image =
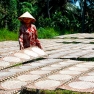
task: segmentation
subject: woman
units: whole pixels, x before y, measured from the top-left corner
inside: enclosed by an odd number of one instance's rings
[[[38,40],[36,27],[33,23],[37,20],[28,12],[25,12],[25,13],[21,15],[18,19],[21,21],[22,25],[20,26],[19,33],[19,38],[20,50],[22,50],[22,49],[34,46],[37,46],[42,49],[42,47],[39,40]]]

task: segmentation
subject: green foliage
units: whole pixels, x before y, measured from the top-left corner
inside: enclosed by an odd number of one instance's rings
[[[7,9],[10,9],[8,11],[7,18],[8,22],[7,20],[8,29],[10,30],[12,30],[16,31],[18,25],[17,18],[18,14],[17,16],[17,0],[9,0],[9,6],[11,6]],[[12,14],[12,15],[11,16],[11,14]]]
[[[71,13],[76,14],[80,16],[80,12],[81,12],[79,8],[76,6],[72,4],[67,2],[67,4],[65,6],[66,10],[68,10],[68,12],[73,12]]]
[[[23,2],[21,3],[20,4],[20,12],[23,13],[27,11],[31,13],[33,9],[32,8],[32,4],[31,4],[27,2]]]
[[[0,27],[2,28],[6,28],[11,31],[16,31],[17,33],[18,27],[20,24],[17,20],[19,16],[23,13],[27,11],[31,13],[36,19],[36,24],[38,28],[41,27],[52,27],[56,29],[59,28],[61,32],[62,31],[64,30],[62,29],[66,29],[70,31],[75,33],[75,31],[80,32],[81,32],[82,26],[82,9],[78,9],[75,5],[68,3],[67,0],[43,0],[22,0],[1,0],[0,5]],[[86,5],[85,24],[85,31],[89,33],[93,33],[94,31],[94,6],[94,1],[87,0],[90,4],[91,5]],[[79,3],[82,3],[82,0],[80,0],[81,2]]]
[[[39,27],[51,27],[52,19],[50,18],[45,18],[44,20],[44,15],[41,15],[38,20],[39,23],[38,24]]]
[[[10,30],[5,29],[1,29],[0,32],[0,41],[15,40],[18,40],[18,34],[13,32],[8,31]]]
[[[55,28],[58,28],[56,27],[60,28],[60,30],[68,28],[67,29],[69,28],[69,19],[64,15],[61,14],[63,13],[59,10],[58,9],[55,13],[55,15],[54,13],[52,17],[53,21],[51,25]],[[63,27],[65,28],[62,28]]]
[[[20,25],[20,21],[17,19],[13,19],[12,22],[12,27],[11,27],[14,32],[18,32],[19,30]]]
[[[38,37],[41,38],[45,38],[43,39],[48,38],[52,38],[59,35],[59,32],[56,31],[52,28],[48,28],[50,27],[44,28],[40,27],[38,30]]]

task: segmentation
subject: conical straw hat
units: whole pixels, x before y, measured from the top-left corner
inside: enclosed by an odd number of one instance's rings
[[[25,12],[25,13],[21,15],[18,19],[22,21],[23,21],[23,18],[30,18],[34,23],[36,20],[29,12]]]

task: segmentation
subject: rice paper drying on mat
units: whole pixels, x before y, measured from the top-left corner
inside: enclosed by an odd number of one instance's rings
[[[16,53],[13,55],[19,58],[27,59],[31,59],[29,58],[31,57],[23,53]]]
[[[22,86],[27,84],[28,83],[16,80],[12,80],[10,81],[6,81],[2,83],[1,84],[2,89],[8,90],[15,89],[20,89],[21,87]]]
[[[46,53],[41,49],[37,47],[32,47],[31,49],[35,52],[39,54],[40,55],[46,55]]]
[[[28,50],[24,50],[24,53],[30,56],[34,57],[38,57],[39,55],[36,53],[32,51]]]
[[[49,80],[42,80],[44,81],[39,81],[33,84],[29,84],[25,86],[27,89],[38,89],[51,90],[55,90],[60,84],[60,82],[59,81]]]

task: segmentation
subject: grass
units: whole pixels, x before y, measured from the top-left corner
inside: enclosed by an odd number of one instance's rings
[[[25,90],[22,90],[20,94],[93,94],[88,92],[87,93],[83,92],[79,92],[68,90],[38,90],[40,91],[36,90],[29,90],[23,89]]]
[[[70,34],[70,31],[64,30],[62,31],[56,30],[53,28],[47,27],[43,28],[41,27],[37,30],[38,32],[38,38],[41,39],[50,39],[55,37],[56,36],[62,35],[63,33],[63,35],[68,34]],[[11,40],[17,41],[18,39],[18,32],[10,31],[6,29],[0,29],[0,41],[4,41]]]
[[[0,29],[0,41],[15,40],[18,40],[18,34],[14,32],[12,32],[6,29]]]
[[[54,37],[59,35],[59,31],[58,33],[55,29],[51,28],[44,28],[40,27],[38,30],[38,36],[41,40],[41,38],[46,39],[54,38]]]
[[[47,39],[52,38],[55,36],[59,35],[59,32],[57,32],[52,28],[41,28],[41,27],[37,30],[38,32],[38,38],[42,39],[46,39],[47,37]],[[12,31],[10,31],[6,29],[0,29],[0,41],[14,40],[17,41],[18,39],[18,33],[16,33]]]

